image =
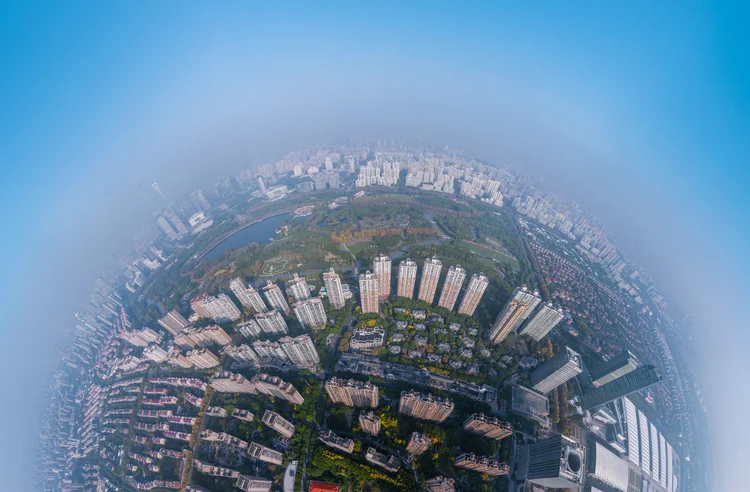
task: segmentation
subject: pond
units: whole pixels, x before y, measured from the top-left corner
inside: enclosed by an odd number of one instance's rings
[[[227,250],[240,248],[255,242],[262,244],[268,244],[277,236],[276,231],[281,223],[293,217],[291,213],[286,213],[271,217],[246,227],[229,236],[219,243],[206,253],[205,258],[212,260],[216,260]]]

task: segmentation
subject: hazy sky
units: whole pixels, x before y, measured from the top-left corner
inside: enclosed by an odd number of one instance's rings
[[[60,3],[18,2],[0,7],[0,153],[3,221],[2,345],[6,400],[0,414],[4,435],[0,466],[8,490],[26,490],[37,431],[37,412],[53,360],[55,342],[114,249],[123,247],[137,225],[149,220],[153,209],[137,188],[157,180],[168,199],[226,173],[297,148],[349,136],[419,138],[463,148],[544,177],[608,222],[618,237],[695,315],[704,385],[721,460],[721,490],[742,490],[749,448],[733,444],[750,402],[750,385],[736,382],[746,374],[750,332],[744,313],[750,293],[747,285],[750,140],[750,45],[747,7],[717,2],[627,2],[539,3],[521,8],[478,3],[471,7],[379,2],[365,6],[314,2],[257,7],[243,3],[142,2],[136,10],[124,2]]]

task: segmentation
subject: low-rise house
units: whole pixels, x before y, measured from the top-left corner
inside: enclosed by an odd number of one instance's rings
[[[372,328],[363,328],[354,330],[353,335],[350,340],[349,344],[350,348],[360,350],[367,350],[382,346],[385,338],[385,333],[383,329],[379,327]]]

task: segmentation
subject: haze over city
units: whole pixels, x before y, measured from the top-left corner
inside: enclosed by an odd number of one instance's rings
[[[594,413],[606,407],[620,426],[632,400],[676,456],[686,444],[667,417],[677,397],[659,343],[629,346],[632,333],[667,340],[688,404],[689,421],[699,427],[694,450],[702,471],[680,477],[680,490],[743,490],[747,451],[737,443],[750,399],[745,360],[750,341],[743,309],[749,297],[747,248],[750,100],[747,7],[736,3],[534,5],[530,6],[399,4],[186,5],[175,2],[136,5],[80,3],[4,5],[0,33],[2,123],[2,204],[5,211],[3,306],[4,445],[0,458],[6,490],[65,490],[65,482],[40,481],[40,445],[60,361],[74,352],[70,337],[99,277],[108,281],[118,305],[114,331],[92,344],[112,351],[77,374],[72,400],[104,391],[92,433],[106,427],[104,412],[129,409],[112,402],[115,382],[144,375],[136,413],[151,385],[180,400],[171,416],[200,420],[207,405],[257,412],[254,423],[206,416],[192,440],[167,438],[167,449],[190,451],[190,458],[160,458],[158,472],[126,454],[145,456],[160,446],[134,442],[140,420],[104,436],[75,466],[97,463],[100,490],[162,480],[217,491],[236,485],[213,478],[199,463],[232,468],[229,458],[206,460],[213,432],[272,448],[269,428],[284,438],[283,421],[298,427],[277,470],[244,449],[236,469],[282,490],[285,467],[294,460],[306,491],[317,481],[357,487],[315,462],[309,448],[345,453],[326,432],[363,443],[347,460],[391,477],[390,482],[367,476],[362,483],[388,491],[440,476],[455,481],[458,489],[521,490],[550,485],[520,469],[533,446],[580,427],[575,444],[590,453],[595,441],[649,481],[653,475],[626,445],[608,442]],[[309,337],[314,360],[268,361],[253,345],[272,332],[242,332],[239,325],[262,314],[228,285],[235,278],[260,292],[267,280],[279,282],[291,307],[305,297],[291,289],[294,272],[306,279],[326,310],[282,313],[290,338]],[[627,350],[639,351],[639,369],[656,364],[662,381],[593,406],[594,368]],[[356,376],[381,389],[371,408],[385,426],[381,434],[367,432],[368,416],[328,387],[330,379]],[[473,413],[484,412],[521,432],[457,454],[453,431],[471,433]],[[541,422],[513,412],[513,389],[525,388],[553,402],[559,422]],[[581,357],[587,370],[550,383],[536,372],[568,348]],[[220,365],[175,367],[142,354],[152,346],[180,358],[201,347],[215,352]],[[450,376],[466,395],[486,382],[492,398],[464,398],[397,365]],[[207,404],[186,405],[186,391],[146,380],[177,375],[199,379]],[[451,400],[450,411],[435,419],[411,410],[413,396],[404,389]],[[367,276],[379,255],[389,255],[388,292],[367,300]],[[199,295],[228,294],[242,319],[200,312]],[[280,377],[316,406],[269,398],[265,374]],[[228,338],[186,349],[175,342],[183,330],[205,330],[215,324]],[[501,318],[525,285],[540,298],[515,325]],[[418,438],[387,433],[391,419],[432,437],[436,460],[430,465]],[[565,314],[536,339],[532,320],[549,300]],[[409,255],[418,265],[413,295],[399,294],[399,264]],[[491,277],[474,310],[461,311],[474,273]],[[429,300],[420,295],[426,260],[444,259]],[[487,482],[464,463],[484,450],[496,460]],[[222,384],[219,368],[240,374],[253,386],[251,397]],[[325,275],[332,267],[342,278],[341,305],[335,307]],[[155,321],[175,309],[190,323],[173,332]],[[466,275],[443,300],[447,272],[460,261]],[[573,285],[601,286],[585,311]],[[245,343],[259,359],[245,368],[233,355]],[[213,259],[207,252],[235,232],[238,243]],[[119,335],[147,327],[160,336],[131,342]],[[82,453],[80,427],[76,421],[65,452]],[[383,327],[381,345],[367,346],[370,330]],[[376,373],[380,365],[400,375],[397,385]],[[274,425],[260,422],[266,409],[280,416]],[[692,460],[683,454],[673,463],[688,471]],[[668,466],[662,465],[660,490],[666,490]],[[377,239],[368,230],[400,230]],[[600,254],[610,242],[618,261]],[[208,204],[190,200],[200,189]],[[148,363],[147,374],[126,375]],[[71,479],[84,483],[81,467]]]

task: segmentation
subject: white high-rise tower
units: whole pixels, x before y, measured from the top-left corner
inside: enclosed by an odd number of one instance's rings
[[[405,297],[413,300],[417,274],[417,263],[407,258],[399,263],[398,278],[398,286],[397,295],[400,297]]]
[[[230,288],[235,295],[244,307],[249,307],[256,313],[263,313],[268,311],[268,310],[259,293],[251,286],[245,286],[243,281],[238,277],[230,281]]]
[[[391,284],[391,272],[392,262],[389,256],[382,254],[374,258],[373,265],[374,272],[378,280],[378,297],[380,302],[384,301],[390,296]]]
[[[332,306],[337,309],[342,308],[345,304],[344,294],[340,278],[333,268],[330,268],[329,272],[323,274],[323,278],[329,300]]]
[[[423,265],[423,268],[418,298],[426,302],[431,303],[433,302],[435,295],[442,268],[442,261],[433,256],[431,259],[426,259]]]
[[[504,340],[510,332],[518,327],[531,313],[541,300],[537,292],[533,293],[529,292],[526,287],[516,289],[503,309],[497,317],[491,329],[489,336],[490,340],[495,344],[497,344]]]
[[[452,311],[457,299],[466,276],[466,271],[458,265],[449,267],[439,301],[438,305]]]
[[[285,314],[289,314],[290,308],[279,287],[268,280],[266,286],[262,289],[268,302],[272,309],[276,309],[283,312]]]
[[[472,317],[478,305],[478,304],[489,284],[489,279],[484,274],[480,273],[478,274],[473,274],[469,282],[468,286],[458,310],[458,314],[464,314]]]
[[[359,280],[360,291],[361,307],[363,313],[379,313],[378,292],[378,281],[377,276],[369,271],[364,274],[360,275]]]
[[[519,331],[519,334],[529,336],[538,341],[539,341],[564,318],[562,310],[554,308],[553,304],[550,303],[541,305]]]

